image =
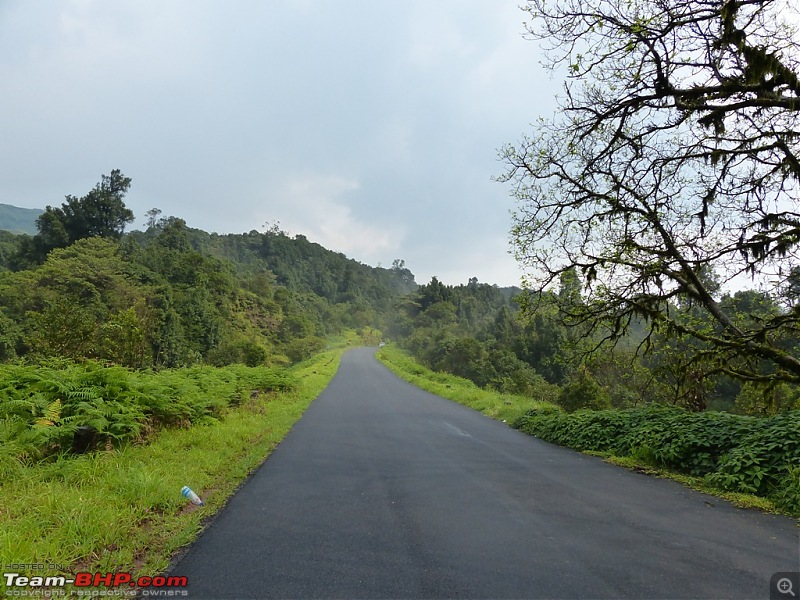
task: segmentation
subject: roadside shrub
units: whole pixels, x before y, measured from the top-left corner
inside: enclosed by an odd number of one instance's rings
[[[580,369],[576,374],[572,376],[562,388],[557,400],[558,404],[563,407],[566,411],[571,412],[584,408],[598,410],[611,408],[609,395],[586,369]]]
[[[662,466],[693,475],[702,476],[716,469],[720,457],[741,441],[754,425],[751,419],[720,412],[692,413],[680,408],[659,406],[636,412],[639,416],[638,421],[621,441],[619,448],[621,452],[649,451],[652,455],[655,466]]]
[[[200,367],[154,372],[135,372],[122,367],[108,367],[92,360],[79,365],[59,360],[40,366],[0,365],[0,473],[12,473],[19,461],[35,461],[55,454],[72,451],[77,433],[86,434],[82,450],[120,445],[135,440],[154,430],[165,427],[184,427],[222,417],[227,407],[249,398],[253,391],[283,390],[293,387],[294,381],[284,372],[262,367],[231,366],[224,368]]]
[[[315,354],[321,351],[325,348],[326,344],[325,340],[317,336],[310,336],[303,338],[294,340],[285,346],[285,351],[286,355],[294,363],[300,362],[309,358]]]
[[[207,357],[207,361],[214,366],[225,366],[235,364],[242,364],[253,367],[265,364],[269,356],[268,352],[262,345],[255,341],[246,339],[231,341],[224,341],[218,346],[209,351]]]
[[[680,408],[655,405],[641,408],[597,411],[582,410],[572,413],[530,411],[514,423],[515,428],[548,441],[583,451],[610,452],[620,456],[632,456],[651,465],[706,478],[709,483],[724,490],[768,496],[789,510],[800,511],[800,410],[765,418],[751,417],[719,412],[692,413]]]
[[[582,451],[610,451],[615,449],[621,432],[629,426],[629,416],[625,412],[612,410],[598,411],[583,410],[568,414],[560,410],[532,410],[511,425],[524,432],[557,444],[567,446]]]
[[[717,472],[709,477],[709,481],[724,489],[747,492],[761,495],[781,488],[788,496],[792,496],[791,478],[797,478],[797,470],[800,466],[800,412],[795,411],[768,418],[759,419],[753,418],[759,425],[742,438],[739,444],[731,449],[721,460]]]
[[[775,494],[775,498],[779,505],[796,514],[800,514],[800,467],[794,466],[790,466],[786,475],[779,483]]]
[[[549,393],[549,387],[555,387],[550,384],[528,364],[518,359],[513,353],[506,351],[495,351],[490,355],[493,361],[495,374],[489,382],[490,387],[502,393],[524,395],[539,397],[543,392],[549,397],[541,399],[554,401],[553,394]]]

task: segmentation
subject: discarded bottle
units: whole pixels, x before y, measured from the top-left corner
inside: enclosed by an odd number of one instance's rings
[[[181,494],[186,498],[196,505],[202,506],[205,504],[199,497],[192,489],[185,485],[181,490]]]

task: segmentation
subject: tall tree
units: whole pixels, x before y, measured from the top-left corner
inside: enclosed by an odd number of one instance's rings
[[[121,237],[127,224],[134,220],[133,212],[124,205],[124,198],[131,184],[131,179],[124,176],[117,168],[108,175],[102,175],[99,183],[83,197],[67,195],[65,203],[58,207],[47,206],[44,213],[37,218],[38,233],[21,249],[21,253],[26,255],[35,262],[42,262],[51,249],[65,247],[79,240],[90,237],[103,237],[117,239]]]
[[[713,265],[722,285],[746,274],[778,289],[800,262],[800,216],[798,188],[800,181],[800,78],[798,33],[786,16],[794,7],[786,0],[531,0],[525,9],[531,14],[530,35],[548,43],[549,66],[570,72],[560,112],[550,120],[540,121],[533,135],[503,149],[507,172],[499,179],[511,183],[519,204],[512,232],[517,257],[529,269],[529,287],[542,292],[574,268],[584,280],[585,303],[572,308],[584,321],[599,326],[610,340],[621,337],[637,315],[644,315],[654,327],[697,338],[713,349],[715,368],[744,379],[800,381],[800,362],[796,349],[781,347],[780,338],[800,328],[800,305],[747,325],[735,322],[719,303],[706,275]],[[676,319],[676,306],[687,303],[708,313],[710,319]],[[756,367],[761,360],[769,360],[775,368],[769,374]]]

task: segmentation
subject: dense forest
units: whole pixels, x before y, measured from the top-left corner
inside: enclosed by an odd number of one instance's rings
[[[765,360],[761,367],[765,382],[745,382],[735,379],[707,356],[704,344],[668,331],[652,333],[643,319],[631,322],[624,336],[612,343],[608,334],[613,325],[610,320],[604,327],[575,318],[584,302],[577,276],[566,272],[556,290],[538,294],[516,289],[504,289],[472,280],[466,285],[446,286],[435,278],[404,298],[389,331],[405,348],[428,367],[468,378],[479,385],[514,394],[549,394],[567,411],[582,408],[626,408],[652,403],[676,405],[695,411],[712,409],[766,416],[798,407],[800,393],[794,385],[769,380],[772,367]],[[739,321],[757,320],[781,313],[783,298],[775,298],[763,292],[744,290],[720,297],[720,304]],[[681,318],[697,322],[710,317],[686,302],[671,307]],[[800,335],[780,340],[787,349],[800,346]]]
[[[123,232],[133,216],[123,201],[132,181],[115,170],[83,197],[68,196],[61,208],[48,207],[37,219],[37,235],[0,234],[0,360],[95,359],[134,369],[179,367],[195,364],[286,364],[307,358],[325,347],[327,338],[355,329],[368,344],[391,338],[428,367],[473,380],[477,385],[502,392],[556,400],[565,410],[633,407],[655,402],[676,405],[698,412],[709,408],[765,416],[798,407],[797,386],[769,379],[774,366],[762,363],[763,382],[737,380],[720,363],[709,360],[703,342],[667,330],[654,332],[643,319],[628,322],[623,336],[615,335],[613,322],[581,321],[580,309],[590,310],[575,271],[564,272],[556,289],[536,293],[471,281],[457,286],[444,285],[435,277],[421,286],[399,258],[390,269],[369,267],[299,236],[290,237],[275,226],[268,231],[221,235],[192,229],[179,217],[162,217],[158,209],[149,210],[146,230]],[[795,296],[775,297],[763,292],[743,290],[719,298],[720,305],[740,323],[775,318]],[[670,307],[677,318],[696,324],[710,318],[688,299],[679,298]],[[790,350],[800,345],[800,336],[787,336],[779,343]],[[715,273],[708,269],[703,275],[712,287]]]
[[[325,347],[327,338],[349,329],[359,331],[367,342],[377,342],[375,330],[384,327],[396,297],[416,288],[413,274],[397,259],[391,269],[370,267],[325,249],[299,235],[292,238],[278,230],[232,235],[211,234],[190,228],[178,217],[161,217],[158,210],[150,211],[147,230],[124,233],[125,225],[134,218],[123,202],[131,181],[115,170],[82,198],[70,196],[60,208],[48,207],[37,220],[38,234],[31,236],[0,232],[0,360],[97,359],[132,368],[187,366],[193,364],[283,364],[304,359]]]

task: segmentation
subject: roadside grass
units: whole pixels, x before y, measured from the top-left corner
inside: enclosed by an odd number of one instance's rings
[[[521,396],[510,396],[479,388],[472,382],[452,375],[434,372],[419,364],[409,355],[392,344],[380,349],[376,356],[382,363],[403,379],[422,389],[462,404],[508,424],[519,426],[519,419],[533,409],[540,414],[562,413],[562,409],[554,403],[558,389],[555,385],[549,390],[544,390],[543,399],[538,400]],[[758,510],[769,513],[800,517],[800,513],[782,506],[770,499],[752,494],[724,490],[710,484],[705,477],[693,476],[653,464],[642,457],[630,456],[620,456],[608,451],[596,451],[584,450],[584,454],[600,457],[608,463],[648,475],[673,480],[700,492],[726,500],[741,508]]]
[[[502,394],[496,391],[479,388],[476,384],[466,379],[445,373],[435,372],[417,363],[415,359],[394,345],[388,345],[381,348],[377,354],[378,360],[403,379],[420,388],[474,409],[490,417],[510,424],[532,409],[541,410],[561,410],[553,404],[558,388],[548,384],[542,387],[540,399],[518,395]]]
[[[145,445],[134,445],[78,456],[61,455],[54,462],[20,466],[11,479],[0,480],[0,565],[45,565],[45,569],[18,568],[17,573],[32,576],[74,575],[77,571],[131,571],[135,576],[152,576],[166,570],[173,554],[196,537],[206,519],[219,510],[242,482],[268,456],[336,373],[345,343],[288,369],[298,383],[288,391],[251,394],[250,398],[226,411],[221,419],[188,428],[167,428],[153,435]],[[184,484],[190,486],[206,503],[202,507],[189,504],[179,493]]]

